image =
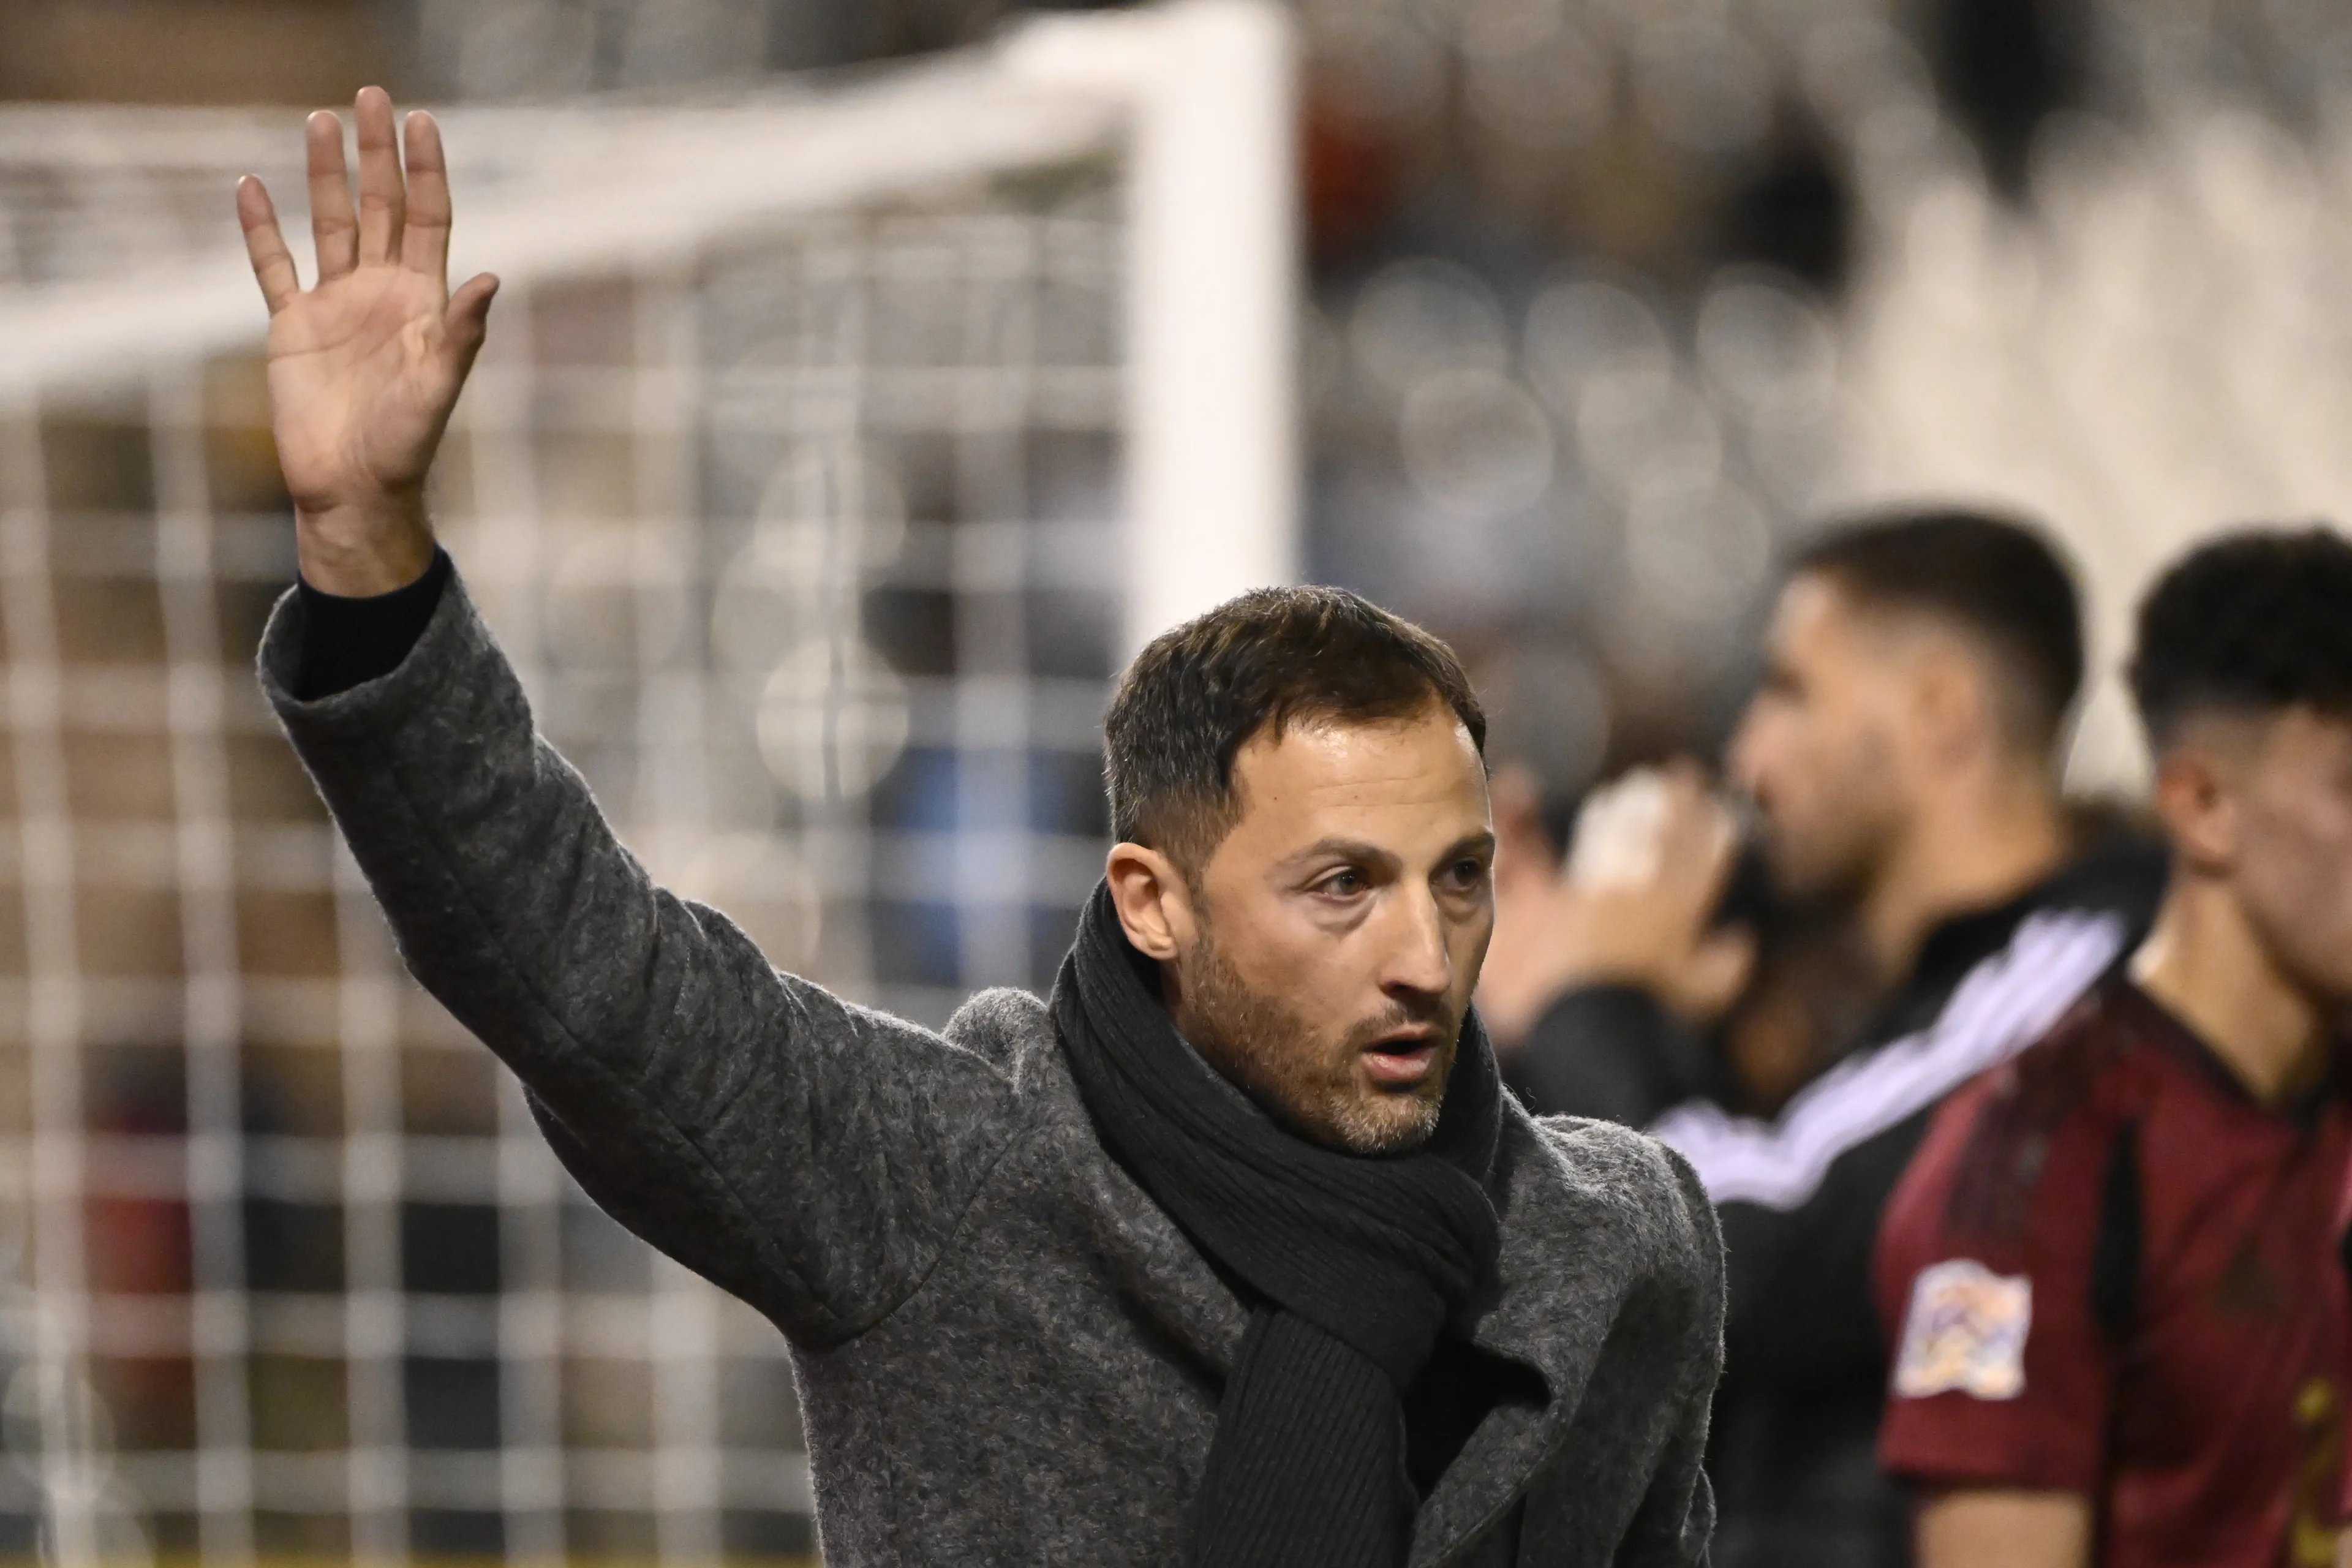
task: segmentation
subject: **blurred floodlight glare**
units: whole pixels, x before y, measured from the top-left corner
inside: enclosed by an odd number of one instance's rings
[[[1443,261],[1416,258],[1391,264],[1365,283],[1351,316],[1349,336],[1353,354],[1373,381],[1391,395],[1402,395],[1426,378],[1451,371],[1501,373],[1510,357],[1504,314],[1491,286],[1466,268]]]
[[[813,639],[779,663],[767,682],[756,715],[760,751],[773,776],[804,801],[822,803],[854,798],[870,790],[903,752],[910,731],[906,682],[862,644],[839,645]]]
[[[1816,511],[1842,437],[1854,422],[1839,400],[1809,401],[1791,398],[1767,403],[1748,411],[1744,445],[1748,469],[1786,518],[1803,519]]]
[[[1576,412],[1577,444],[1587,469],[1622,495],[1659,476],[1690,486],[1711,483],[1723,465],[1723,440],[1719,423],[1708,402],[1686,382],[1677,379],[1657,391],[1647,378],[1631,383],[1605,375],[1587,382]]]
[[[1516,644],[1479,668],[1479,686],[1491,715],[1489,750],[1496,755],[1530,767],[1549,790],[1565,795],[1580,790],[1594,780],[1605,759],[1612,730],[1607,685],[1589,657],[1565,641],[1550,640]]]
[[[1635,52],[1634,98],[1643,120],[1666,142],[1702,154],[1725,154],[1760,141],[1769,127],[1772,106],[1772,77],[1766,61],[1751,44],[1724,25],[1671,21],[1642,31]]]
[[[1613,397],[1651,406],[1663,398],[1673,376],[1674,352],[1664,328],[1648,307],[1630,291],[1599,280],[1580,279],[1554,284],[1538,296],[1529,308],[1524,331],[1526,363],[1532,384],[1555,411],[1574,418],[1589,385],[1608,382]]]
[[[1489,371],[1444,372],[1420,382],[1408,393],[1399,419],[1399,440],[1405,470],[1423,495],[1443,509],[1458,513],[1486,514],[1508,512],[1531,503],[1549,487],[1553,476],[1554,447],[1550,422],[1532,397],[1514,383]]]
[[[1348,0],[1321,19],[1314,54],[1327,90],[1339,92],[1351,110],[1392,124],[1418,124],[1443,108],[1447,93],[1447,61],[1438,38],[1428,29],[1356,0]]]
[[[814,635],[822,606],[812,604],[808,587],[824,550],[822,531],[813,527],[772,523],[758,529],[720,575],[713,595],[710,628],[713,657],[729,670],[763,675]]]
[[[1805,32],[1800,47],[1798,79],[1807,100],[1824,116],[1843,123],[1860,123],[1874,110],[1893,103],[1924,103],[1933,99],[1928,68],[1916,48],[1882,16],[1864,12],[1849,12],[1821,22]]]
[[[1465,90],[1469,110],[1480,123],[1507,142],[1537,151],[1559,151],[1581,145],[1606,131],[1613,113],[1611,62],[1579,29],[1560,25],[1558,16],[1536,14],[1489,26],[1469,35],[1465,41]]]
[[[2212,233],[2229,246],[2273,253],[2300,248],[2318,211],[2318,192],[2307,151],[2273,121],[2239,110],[2217,114],[2187,149],[2189,178]]]
[[[842,440],[800,442],[771,469],[753,514],[772,567],[815,580],[828,564],[824,552],[839,549],[844,556],[831,564],[836,572],[886,567],[899,556],[907,534],[907,504],[899,475],[892,464],[864,443]]]
[[[1704,627],[1736,621],[1761,584],[1770,558],[1771,533],[1759,508],[1741,490],[1670,472],[1640,487],[1629,500],[1625,516],[1626,569],[1635,598],[1657,615],[1675,622]]]
[[[1837,375],[1836,349],[1832,331],[1817,308],[1787,284],[1734,274],[1717,280],[1706,296],[1696,319],[1695,345],[1697,364],[1710,385],[1747,409],[1787,401],[1818,405],[1834,395]]]

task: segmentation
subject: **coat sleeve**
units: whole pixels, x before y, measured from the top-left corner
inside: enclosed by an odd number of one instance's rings
[[[292,695],[304,630],[299,596],[282,599],[265,635],[260,661],[264,689],[388,918],[404,959],[421,983],[519,1076],[555,1150],[590,1194],[644,1238],[759,1308],[803,1345],[836,1344],[872,1326],[910,1291],[936,1258],[1012,1121],[1010,1084],[991,1063],[910,1024],[845,1003],[808,982],[778,973],[742,932],[715,911],[662,891],[613,835],[581,776],[536,733],[521,687],[457,579],[452,578],[418,641],[391,672],[313,701]]]

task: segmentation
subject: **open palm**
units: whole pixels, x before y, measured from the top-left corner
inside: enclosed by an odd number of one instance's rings
[[[389,97],[372,87],[358,96],[359,200],[354,211],[339,120],[321,110],[306,126],[307,166],[319,275],[312,289],[302,289],[267,192],[257,178],[240,181],[236,201],[251,261],[270,312],[268,372],[273,430],[288,489],[295,501],[305,576],[333,592],[382,592],[421,574],[433,548],[421,508],[424,479],[483,335],[496,280],[484,274],[449,294],[446,268],[452,209],[438,127],[423,112],[408,117],[404,169]]]

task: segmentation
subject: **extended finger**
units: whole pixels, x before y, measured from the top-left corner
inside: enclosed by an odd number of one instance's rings
[[[329,110],[318,110],[310,116],[305,126],[306,168],[319,280],[324,282],[350,272],[356,261],[357,227],[345,159],[343,131],[340,119]]]
[[[360,171],[359,232],[359,259],[362,264],[388,263],[399,255],[405,202],[392,102],[383,89],[373,87],[362,89],[355,100]]]
[[[274,316],[299,293],[299,279],[268,193],[259,179],[247,174],[236,184],[236,203],[251,265],[270,314]]]
[[[452,215],[446,159],[437,124],[428,113],[419,110],[409,114],[404,128],[407,204],[400,256],[404,267],[446,283],[446,268]]]

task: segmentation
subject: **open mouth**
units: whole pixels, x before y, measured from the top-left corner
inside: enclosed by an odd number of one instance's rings
[[[1433,1068],[1439,1053],[1439,1041],[1427,1034],[1412,1034],[1373,1042],[1362,1053],[1367,1072],[1376,1082],[1387,1085],[1410,1085],[1424,1079]]]

